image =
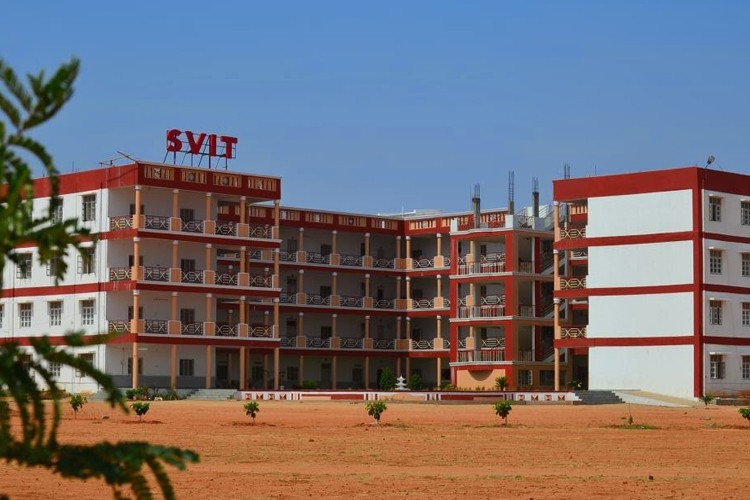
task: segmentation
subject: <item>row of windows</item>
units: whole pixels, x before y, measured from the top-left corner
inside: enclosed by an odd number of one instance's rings
[[[81,196],[82,205],[81,216],[81,221],[86,222],[94,221],[96,218],[96,194],[87,194]],[[58,198],[58,203],[52,211],[51,218],[53,224],[60,224],[63,220],[63,205],[64,201],[63,198]],[[33,199],[30,202],[33,208]]]
[[[723,199],[712,195],[709,199],[709,221],[716,222],[722,222],[722,217]],[[741,225],[750,225],[750,202],[746,201],[740,201],[740,221]]]
[[[723,251],[719,249],[709,249],[709,273],[713,275],[719,275],[723,273]],[[741,273],[742,277],[750,277],[750,253],[746,252],[741,252]]]
[[[710,378],[714,380],[726,379],[726,355],[720,354],[710,355]],[[740,374],[742,380],[750,380],[750,355],[741,355]]]
[[[79,300],[79,312],[82,325],[94,325],[95,321],[95,302],[93,299]],[[49,322],[49,326],[62,326],[63,305],[63,301],[51,301],[47,303],[47,315]],[[22,303],[18,305],[19,328],[26,328],[31,327],[34,314],[34,303]],[[3,303],[0,307],[0,328],[2,328],[5,314],[5,306]]]
[[[195,370],[195,360],[190,358],[186,359],[179,359],[179,376],[194,376]],[[133,370],[133,358],[129,356],[127,364],[127,374],[132,376]],[[143,371],[144,361],[143,357],[138,356],[138,374],[143,376]]]
[[[86,247],[81,249],[81,253],[78,255],[77,266],[77,273],[81,275],[87,275],[95,273],[95,247]],[[31,279],[33,267],[33,254],[30,252],[18,254],[19,261],[17,264],[16,275],[17,279]],[[47,276],[55,276],[63,259],[59,256],[53,256],[47,264],[46,273]]]
[[[722,325],[723,323],[724,301],[720,300],[709,300],[709,324],[714,325]],[[741,325],[744,327],[750,327],[750,302],[741,302]]]

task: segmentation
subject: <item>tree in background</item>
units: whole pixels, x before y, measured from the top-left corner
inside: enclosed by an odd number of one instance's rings
[[[105,335],[85,336],[71,333],[63,338],[64,346],[53,346],[47,336],[32,339],[30,343],[35,355],[31,360],[23,358],[25,351],[14,341],[0,341],[0,458],[27,467],[43,467],[68,478],[102,478],[112,487],[115,497],[122,498],[127,485],[139,500],[153,497],[142,468],[149,467],[165,498],[174,498],[174,492],[164,467],[165,463],[183,470],[188,462],[198,462],[198,456],[192,451],[140,442],[99,443],[92,445],[65,445],[58,442],[62,394],[48,368],[50,362],[66,365],[95,380],[102,388],[110,405],[128,411],[120,391],[115,387],[111,378],[71,353],[70,348],[103,343],[111,339]],[[10,262],[23,265],[15,249],[22,245],[35,247],[41,264],[49,263],[52,258],[59,258],[59,265],[51,267],[57,284],[67,270],[64,258],[80,250],[80,241],[91,237],[75,218],[61,221],[54,217],[59,204],[57,171],[51,157],[43,146],[27,135],[29,131],[53,118],[73,95],[73,84],[79,72],[79,62],[76,58],[62,65],[48,80],[43,72],[28,76],[28,87],[20,82],[13,69],[0,59],[0,109],[4,116],[0,122],[0,287],[5,266]],[[49,206],[42,215],[34,216],[30,201],[34,196],[33,173],[28,161],[40,162],[51,192]],[[52,396],[51,418],[46,414],[49,407],[42,399],[41,391],[48,388]]]

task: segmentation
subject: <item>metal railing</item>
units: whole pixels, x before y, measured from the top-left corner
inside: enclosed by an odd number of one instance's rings
[[[237,224],[232,221],[217,221],[215,227],[215,234],[219,235],[230,236],[237,236]]]
[[[324,255],[318,252],[306,252],[306,263],[317,264],[330,264],[330,254]]]
[[[145,215],[144,218],[144,228],[149,230],[170,231],[170,217],[165,216]]]
[[[374,258],[372,266],[374,268],[395,268],[395,259],[391,258],[392,259],[384,258]]]
[[[108,323],[108,332],[111,334],[121,334],[130,332],[130,320],[109,320]]]
[[[518,354],[518,360],[521,361],[530,362],[534,361],[534,354],[533,350],[520,350]]]
[[[263,258],[263,254],[262,250],[256,249],[248,252],[248,258],[252,260],[262,260]]]
[[[297,252],[280,251],[279,256],[279,260],[282,262],[296,262],[297,260]]]
[[[132,228],[132,216],[115,216],[110,218],[110,223],[109,228],[111,231],[118,230],[124,230]]]
[[[268,275],[251,275],[249,278],[249,287],[257,287],[270,288],[272,285],[272,276]]]
[[[296,347],[296,337],[281,337],[280,340],[280,347],[292,348]]]
[[[181,232],[198,233],[204,233],[204,220],[195,220],[183,220],[181,226]]]
[[[145,319],[144,322],[144,332],[148,334],[162,334],[166,335],[168,332],[168,320],[153,320]]]
[[[581,278],[577,277],[571,278],[560,278],[560,289],[562,290],[569,289],[586,288],[586,277]]]
[[[340,337],[340,348],[347,349],[362,349],[364,344],[364,339],[357,337]]]
[[[331,301],[331,296],[322,296],[319,294],[306,294],[306,305],[330,305]]]
[[[373,339],[373,348],[383,350],[395,350],[395,339]]]
[[[570,327],[566,328],[561,326],[560,331],[562,339],[569,338],[573,339],[578,338],[586,338],[587,336],[586,327]]]
[[[124,281],[131,280],[132,272],[131,267],[113,267],[109,269],[109,281]]]
[[[340,254],[340,265],[345,266],[350,266],[361,267],[363,264],[363,257],[358,255],[350,255]]]
[[[280,295],[279,300],[280,303],[284,303],[288,304],[292,303],[296,303],[296,293],[283,293],[283,291]]]
[[[239,334],[239,328],[238,324],[222,323],[217,323],[215,332],[216,336],[233,337],[237,337]]]
[[[561,240],[572,239],[580,239],[586,237],[586,227],[582,228],[574,228],[562,229],[560,232],[560,236]]]
[[[340,306],[345,307],[355,307],[359,308],[363,307],[364,302],[364,298],[359,296],[340,296]]]
[[[249,229],[249,238],[254,238],[271,239],[272,235],[271,227],[267,225],[265,226],[251,226]]]
[[[143,279],[147,281],[170,282],[170,269],[165,267],[144,266],[144,275]]]
[[[418,269],[435,268],[435,258],[420,258],[418,259],[412,259],[414,269]]]
[[[374,308],[381,309],[393,309],[395,306],[395,300],[393,299],[380,299],[374,301]]]
[[[238,273],[223,273],[221,274],[215,274],[215,284],[219,285],[228,286],[238,286]]]
[[[201,322],[194,322],[192,323],[181,323],[180,331],[182,335],[204,335],[204,324]]]
[[[181,271],[181,282],[191,284],[203,284],[204,280],[204,273],[201,269],[200,271]]]
[[[305,337],[305,344],[307,348],[330,348],[331,338],[327,338]]]
[[[272,337],[273,331],[273,327],[270,325],[250,325],[249,330],[249,337]]]
[[[505,305],[492,305],[474,306],[468,307],[464,306],[458,308],[458,319],[477,318],[496,318],[505,316]]]
[[[483,349],[481,350],[470,350],[458,351],[458,362],[465,363],[474,363],[501,362],[505,361],[505,349]]]
[[[417,309],[430,309],[434,308],[434,303],[435,303],[434,299],[412,299],[412,308]]]

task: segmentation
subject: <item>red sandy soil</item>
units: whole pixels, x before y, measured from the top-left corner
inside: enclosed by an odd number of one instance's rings
[[[488,404],[389,403],[380,425],[375,427],[362,402],[261,401],[256,425],[245,415],[240,401],[212,402],[154,402],[141,424],[135,415],[124,415],[100,403],[88,403],[75,419],[67,405],[59,441],[91,443],[102,440],[142,440],[194,449],[202,460],[185,471],[169,470],[178,498],[232,499],[253,498],[527,498],[748,498],[750,494],[750,427],[734,407],[665,408],[633,405],[575,406],[514,405],[506,427]],[[0,462],[0,492],[16,499],[87,499],[112,498],[109,488],[100,481],[65,480],[49,473]],[[625,428],[631,415],[635,428]]]

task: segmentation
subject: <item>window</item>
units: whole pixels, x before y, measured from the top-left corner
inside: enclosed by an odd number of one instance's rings
[[[83,325],[94,325],[94,320],[95,314],[94,299],[88,300],[81,300],[80,305],[81,321]]]
[[[299,375],[299,368],[295,366],[289,366],[286,370],[286,379],[291,383],[297,381],[298,381]]]
[[[94,359],[95,354],[92,352],[88,352],[90,353],[82,353],[77,356],[80,360],[85,362],[92,366],[94,365]],[[77,370],[76,375],[78,378],[83,377],[83,373]]]
[[[710,357],[710,379],[725,379],[725,366],[724,355],[711,354]]]
[[[95,247],[86,247],[81,249],[81,253],[79,255],[79,274],[93,274],[95,271]]]
[[[519,370],[518,375],[518,381],[519,385],[524,386],[528,386],[532,385],[532,370]]]
[[[715,222],[720,222],[721,220],[722,199],[717,197],[709,197],[709,220]]]
[[[352,368],[352,382],[358,386],[358,387],[362,387],[364,378],[363,375],[363,369],[361,366],[357,365]]]
[[[742,276],[745,277],[750,277],[750,253],[742,253],[741,256],[741,268]]]
[[[722,250],[709,250],[709,270],[710,274],[722,274]]]
[[[84,195],[82,198],[82,221],[86,222],[95,220],[96,212],[96,194],[91,194],[89,195]]]
[[[180,321],[184,324],[190,324],[195,323],[195,309],[180,309]]]
[[[179,376],[194,376],[194,359],[179,359]]]
[[[53,225],[57,225],[62,223],[63,219],[63,200],[58,198],[57,203],[53,208],[51,205],[51,221]]]
[[[554,386],[554,370],[540,370],[540,386]]]
[[[62,301],[54,301],[48,303],[48,310],[49,322],[50,326],[61,326],[62,308]]]
[[[722,301],[716,300],[709,300],[709,320],[711,325],[722,325]]]
[[[744,355],[743,357],[742,355],[741,371],[741,375],[743,380],[750,380],[750,356]]]
[[[62,261],[60,255],[53,255],[47,264],[47,276],[53,277],[57,275],[60,270],[60,268]]]
[[[253,365],[251,368],[251,380],[256,381],[262,381],[264,378],[264,369],[262,365]]]
[[[750,327],[750,303],[746,302],[742,302],[742,313],[741,320],[742,318],[742,323],[741,323],[743,327]]]
[[[139,356],[137,359],[137,367],[138,375],[142,375],[143,373],[143,358]],[[127,375],[132,375],[133,373],[133,358],[129,356],[128,361]]]
[[[746,202],[744,201],[742,202],[741,203],[741,224],[744,225],[750,225],[750,202]]]
[[[2,305],[0,305],[0,327],[1,329],[3,325],[4,315],[4,304]]]
[[[53,377],[57,377],[59,378],[61,374],[61,364],[57,362],[50,362],[48,369],[50,373]]]
[[[32,318],[33,314],[33,304],[29,303],[19,304],[19,315],[20,327],[31,327]]]
[[[17,279],[32,279],[32,253],[24,253],[18,255],[19,260],[17,264]]]

